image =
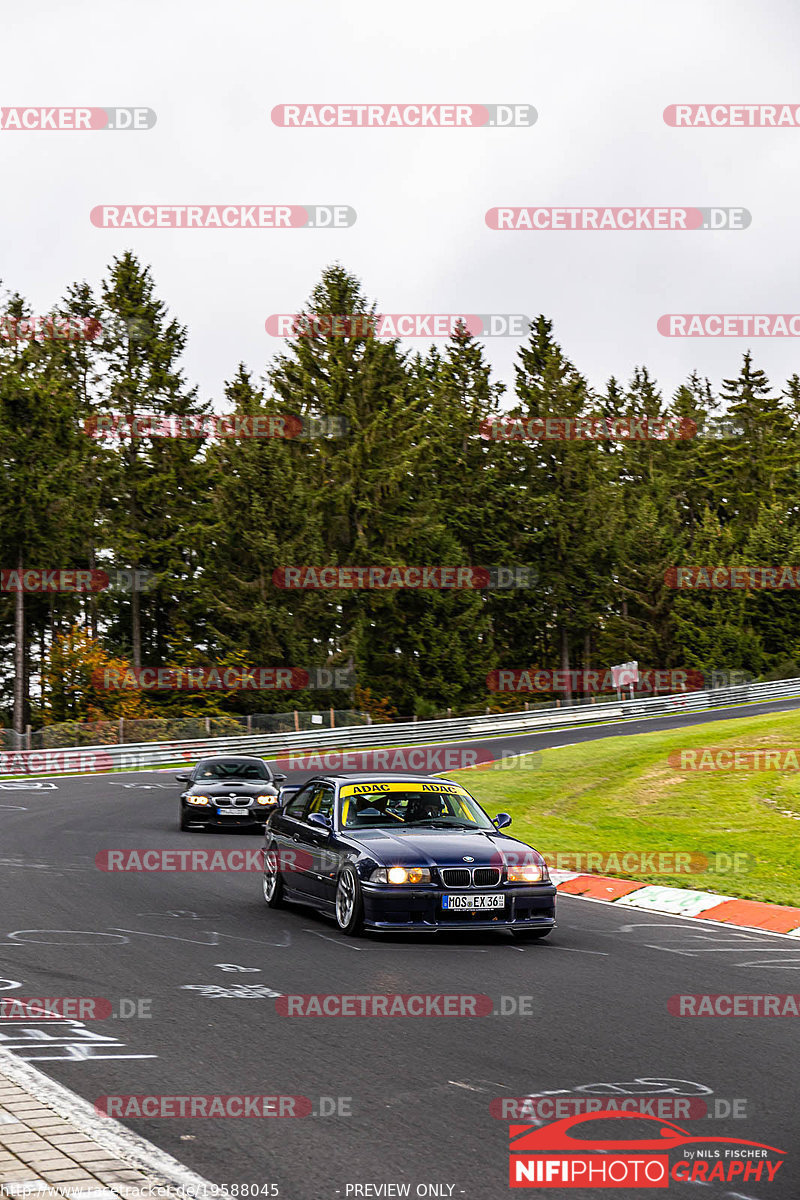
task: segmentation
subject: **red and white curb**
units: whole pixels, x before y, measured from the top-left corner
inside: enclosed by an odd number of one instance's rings
[[[608,902],[630,908],[709,921],[758,931],[777,933],[800,939],[800,908],[747,900],[696,890],[644,884],[640,881],[621,879],[567,871],[551,871],[550,875],[560,894]]]

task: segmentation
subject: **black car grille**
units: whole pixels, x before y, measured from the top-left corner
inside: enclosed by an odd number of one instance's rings
[[[440,871],[443,883],[447,887],[469,887],[471,883],[471,873],[469,869],[465,868],[445,868]]]
[[[492,867],[477,867],[471,870],[467,868],[442,868],[440,873],[444,886],[450,888],[475,886],[476,887],[490,887],[497,886],[500,881],[500,869]]]
[[[473,878],[474,886],[479,887],[485,887],[496,886],[500,881],[500,870],[497,868],[476,867],[473,872]]]

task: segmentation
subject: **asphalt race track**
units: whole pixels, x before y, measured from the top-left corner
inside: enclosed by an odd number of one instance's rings
[[[302,907],[270,912],[262,902],[258,873],[106,873],[95,867],[95,854],[110,848],[258,849],[256,835],[177,831],[177,786],[171,773],[150,772],[54,780],[56,789],[0,790],[0,995],[103,997],[150,1002],[151,1015],[76,1024],[1,1022],[0,1042],[92,1102],[102,1095],[285,1095],[310,1097],[316,1114],[302,1119],[139,1119],[125,1123],[220,1185],[276,1183],[284,1200],[321,1200],[382,1194],[356,1185],[411,1184],[410,1193],[480,1200],[508,1197],[508,1124],[489,1110],[493,1100],[544,1092],[702,1099],[711,1115],[674,1121],[698,1134],[749,1139],[786,1150],[787,1159],[773,1182],[669,1184],[672,1196],[796,1200],[800,1193],[800,1141],[797,1114],[786,1106],[797,1080],[797,1040],[789,1018],[675,1018],[666,1005],[676,993],[788,993],[800,981],[800,942],[564,897],[558,901],[559,926],[548,942],[526,945],[502,935],[343,938],[331,924]],[[498,1015],[467,1017],[289,1017],[278,1015],[273,993],[405,993],[490,995]],[[715,712],[520,736],[502,741],[506,753],[799,707],[784,700]],[[630,1195],[613,1189],[568,1191],[573,1197]],[[736,1100],[741,1118],[727,1117]]]

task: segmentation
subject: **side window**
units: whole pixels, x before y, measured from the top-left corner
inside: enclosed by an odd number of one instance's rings
[[[289,803],[286,809],[286,815],[297,819],[301,819],[306,805],[311,795],[312,789],[309,785],[299,791]]]
[[[334,798],[334,789],[328,785],[320,785],[316,789],[308,810],[308,814],[313,813],[318,813],[332,819]]]

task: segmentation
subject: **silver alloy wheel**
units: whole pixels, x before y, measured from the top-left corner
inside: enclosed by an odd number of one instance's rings
[[[350,871],[346,870],[340,877],[337,888],[336,899],[336,915],[339,926],[344,930],[349,925],[354,911],[356,895],[355,881]]]
[[[264,856],[263,891],[264,899],[268,902],[272,900],[276,890],[278,882],[278,875],[274,852],[269,851]]]

